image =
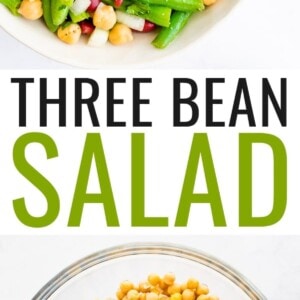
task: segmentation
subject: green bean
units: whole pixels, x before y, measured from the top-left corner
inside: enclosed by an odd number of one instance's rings
[[[120,5],[122,6],[117,6],[115,5],[115,1],[113,0],[102,0],[102,2],[108,5],[110,5],[114,7],[114,8],[118,10],[123,11],[125,12],[127,7],[132,4],[132,0],[123,0],[122,4]]]
[[[0,0],[0,3],[7,7],[12,13],[12,14],[17,15],[18,15],[18,9],[21,3],[21,0]]]
[[[194,11],[198,10],[201,11],[205,9],[204,5],[203,0],[141,0],[141,2],[144,2],[153,5],[159,5],[172,8],[173,10],[180,11]]]
[[[171,8],[162,6],[154,5],[150,5],[150,12],[145,15],[145,19],[155,24],[163,27],[167,27],[170,26],[170,21],[172,10]]]
[[[148,5],[144,7],[141,5],[137,4],[133,4],[129,6],[128,6],[126,11],[127,13],[139,16],[155,24],[160,26],[167,27],[170,25],[170,20],[172,9],[168,7],[166,7],[155,5]]]
[[[73,2],[73,0],[51,0],[51,12],[53,23],[53,24],[58,26],[62,24],[66,19],[68,15],[70,7],[72,6]]]
[[[182,29],[186,24],[192,14],[192,12],[186,12],[176,11],[171,15],[170,26],[168,27],[162,27],[161,31],[158,34],[152,42],[152,46],[153,45],[157,48],[158,48],[162,49],[168,46],[177,36]]]
[[[43,9],[43,17],[46,25],[51,32],[55,32],[57,30],[58,26],[53,23],[51,11],[51,0],[44,0],[42,1]]]

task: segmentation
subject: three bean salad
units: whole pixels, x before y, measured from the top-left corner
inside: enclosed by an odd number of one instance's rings
[[[14,15],[33,21],[37,20],[42,18],[45,24],[49,30],[57,35],[60,40],[68,44],[73,44],[77,43],[82,35],[87,35],[87,45],[94,47],[100,47],[109,42],[114,45],[121,45],[129,42],[133,40],[135,34],[140,33],[146,33],[155,30],[157,33],[151,44],[159,49],[166,48],[178,35],[182,28],[186,25],[192,14],[204,10],[209,6],[216,2],[216,0],[0,0],[0,3],[7,7]]]

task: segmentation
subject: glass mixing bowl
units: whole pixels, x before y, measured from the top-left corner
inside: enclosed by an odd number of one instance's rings
[[[243,276],[232,268],[217,259],[199,251],[172,244],[144,244],[134,243],[115,247],[100,251],[82,259],[76,262],[62,271],[52,279],[34,296],[33,300],[43,300],[47,299],[56,300],[103,300],[116,298],[115,294],[121,282],[128,279],[136,283],[146,280],[149,273],[156,273],[160,275],[170,272],[175,274],[177,282],[182,283],[191,277],[195,277],[201,282],[207,284],[212,294],[216,295],[222,300],[266,300],[266,297],[259,291]]]

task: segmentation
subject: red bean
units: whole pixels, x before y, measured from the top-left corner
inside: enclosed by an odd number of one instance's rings
[[[87,9],[87,12],[94,12],[98,6],[100,4],[101,0],[91,0],[91,4],[90,5]]]
[[[81,28],[81,33],[83,34],[90,35],[93,31],[95,27],[90,21],[83,20],[85,21],[81,21],[79,24]]]
[[[143,28],[142,32],[148,32],[153,31],[156,27],[157,26],[153,23],[149,21],[145,20],[144,28]]]
[[[114,0],[114,6],[117,8],[121,6],[123,2],[123,0]]]

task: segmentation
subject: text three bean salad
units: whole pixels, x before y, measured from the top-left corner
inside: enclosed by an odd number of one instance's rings
[[[74,44],[79,41],[80,37],[85,34],[88,38],[87,45],[94,47],[100,47],[108,42],[114,45],[121,45],[129,42],[133,40],[135,34],[146,33],[155,30],[157,34],[151,44],[160,49],[167,47],[177,36],[182,29],[187,23],[192,14],[204,10],[208,6],[213,4],[216,0],[0,0],[0,3],[7,7],[14,15],[25,18],[32,22],[41,18],[49,30],[57,35],[59,39],[68,44]]]

